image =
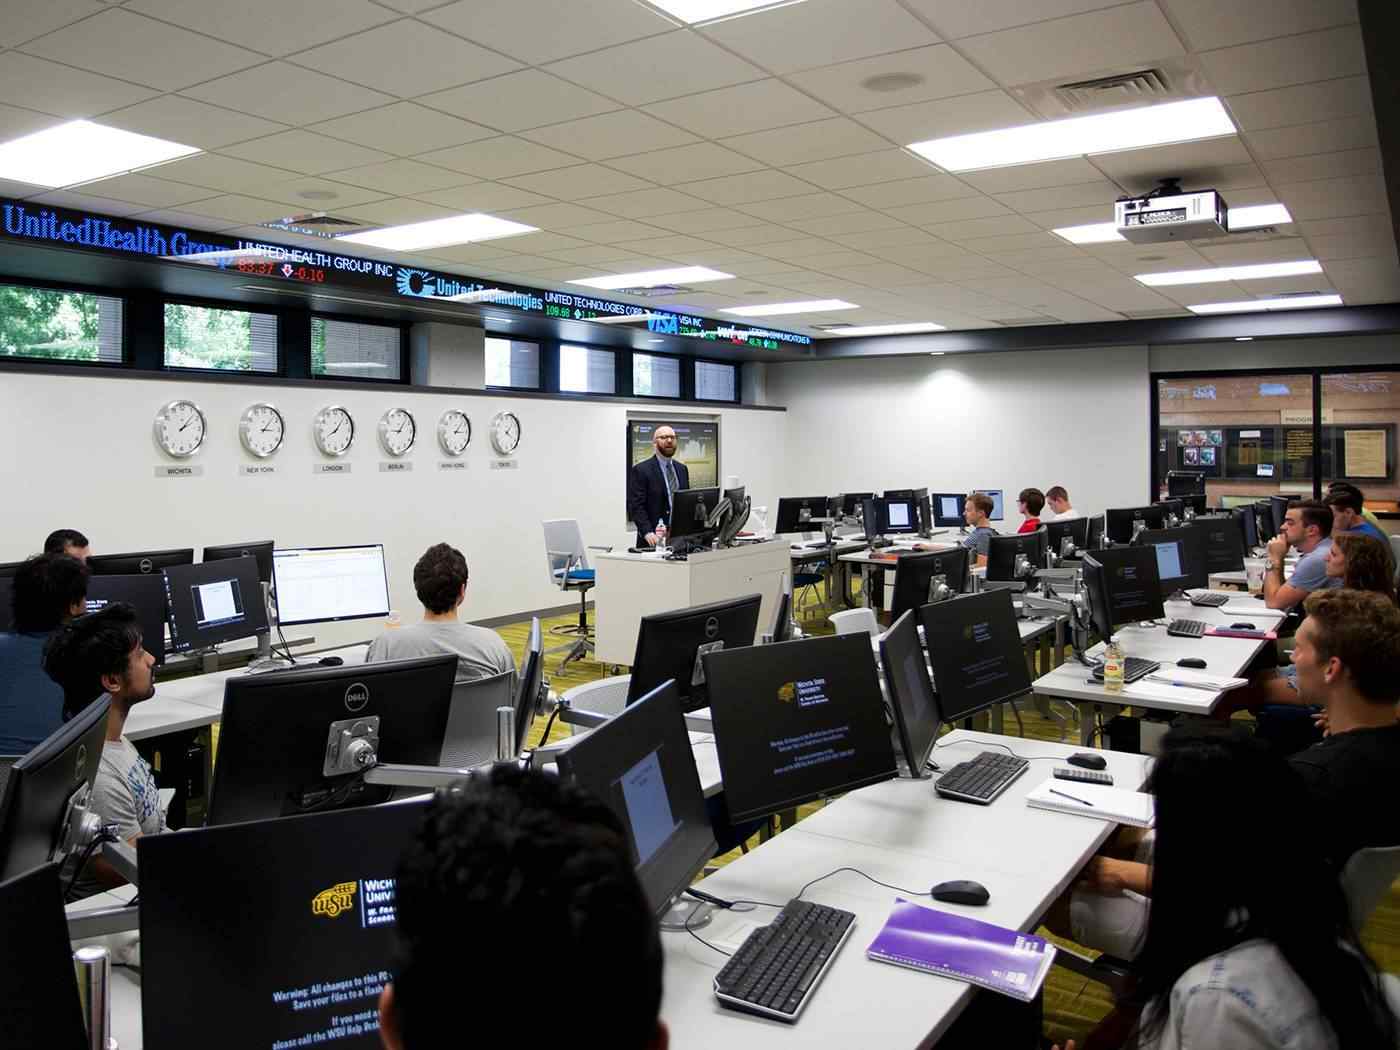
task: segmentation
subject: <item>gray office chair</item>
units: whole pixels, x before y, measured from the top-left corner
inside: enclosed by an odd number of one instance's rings
[[[581,527],[576,519],[554,519],[543,521],[543,525],[550,582],[564,592],[577,591],[580,597],[578,624],[551,628],[551,633],[576,635],[576,641],[547,650],[545,655],[563,651],[568,652],[559,666],[560,671],[571,661],[585,658],[595,649],[591,630],[587,621],[587,592],[594,586],[595,570],[588,565],[587,549],[606,551],[609,547],[585,547]]]
[[[11,767],[23,756],[0,756],[0,799],[4,798],[5,790],[5,786],[9,776]]]
[[[493,676],[454,685],[440,762],[445,767],[462,768],[494,761],[496,757],[497,723],[496,709],[501,706],[513,706],[517,675],[515,671],[507,671]]]
[[[625,709],[631,674],[623,674],[609,677],[574,687],[561,694],[572,708],[579,711],[607,715],[615,715]],[[571,735],[589,731],[584,726],[570,724]]]
[[[1360,930],[1381,901],[1387,894],[1396,878],[1400,876],[1400,847],[1376,847],[1361,849],[1355,852],[1344,867],[1341,879],[1355,928]]]

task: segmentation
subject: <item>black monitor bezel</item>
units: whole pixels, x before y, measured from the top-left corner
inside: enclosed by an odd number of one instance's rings
[[[1203,590],[1207,587],[1209,574],[1204,565],[1204,552],[1201,547],[1202,537],[1194,528],[1185,526],[1158,530],[1146,530],[1139,535],[1138,545],[1151,546],[1164,542],[1177,542],[1179,549],[1178,554],[1186,571],[1184,575],[1169,582],[1158,574],[1159,586],[1164,600],[1177,591]]]
[[[1070,537],[1076,548],[1081,551],[1088,549],[1090,541],[1091,519],[1087,517],[1074,517],[1044,522],[1042,526],[1045,530],[1048,549],[1058,556],[1065,537]]]
[[[1014,572],[1015,554],[1026,554],[1034,572],[1044,568],[1047,548],[1047,534],[1039,528],[1030,532],[1001,535],[994,535],[989,538],[986,567],[986,579],[991,582],[1017,582]],[[1005,572],[1008,567],[1003,552],[1011,552],[1009,573]],[[1028,545],[1034,549],[1028,551],[1023,549]]]
[[[8,1045],[19,1047],[43,1047],[47,1050],[85,1050],[90,1046],[76,976],[62,893],[61,865],[56,862],[38,866],[0,881],[0,911],[7,921],[9,936],[0,936],[0,956],[6,957],[0,968],[8,1005],[0,1013]]]
[[[906,603],[901,598],[900,583],[922,565],[931,564],[948,557],[962,560],[962,572],[958,580],[949,580],[949,586],[958,594],[964,593],[967,588],[971,567],[971,549],[960,545],[943,550],[901,554],[895,564],[895,579],[891,595],[891,620],[899,619],[905,611],[912,611],[928,603],[926,586],[921,600]]]
[[[918,610],[920,625],[924,628],[925,643],[933,673],[933,681],[940,719],[951,725],[959,720],[969,718],[983,711],[1026,695],[1033,689],[1030,672],[1026,665],[1015,614],[1011,590],[1002,588],[963,595],[949,601],[927,605]],[[987,615],[995,615],[1003,620],[1003,628],[1015,634],[1014,647],[1018,655],[1017,674],[1026,673],[1025,686],[1009,690],[992,698],[979,701],[977,705],[949,713],[945,690],[939,683],[939,666],[953,657],[953,649],[936,645],[941,626],[933,622],[941,615],[956,613],[967,615],[968,605],[958,606],[959,602],[976,602],[987,606],[1000,605],[995,609],[989,609]]]
[[[649,636],[656,632],[663,632],[677,624],[731,613],[742,615],[747,607],[752,606],[753,616],[753,628],[747,642],[732,648],[746,648],[755,644],[761,612],[762,596],[757,593],[731,599],[643,616],[639,623],[626,701],[629,705],[652,691],[666,680],[676,680],[683,707],[686,711],[698,710],[707,705],[708,686],[700,686],[692,696],[692,684],[682,689],[674,674],[662,674],[648,681],[637,672],[639,667],[646,669],[645,660],[649,659],[647,650],[658,644],[653,638],[648,645]]]
[[[1156,555],[1154,550],[1143,546],[1118,546],[1094,553],[1093,559],[1099,570],[1101,595],[1106,604],[1103,612],[1106,618],[1102,621],[1096,618],[1095,623],[1105,641],[1118,625],[1138,622],[1145,619],[1149,620],[1158,619],[1165,615],[1159,579],[1149,593],[1157,596],[1156,606],[1147,610],[1156,614],[1148,616],[1136,615],[1120,620],[1107,614],[1116,612],[1112,589],[1109,583],[1108,575],[1115,562],[1141,559],[1141,568],[1149,569],[1152,576],[1157,577]],[[1089,558],[1085,558],[1085,581],[1087,590],[1090,582]],[[1097,616],[1099,609],[1091,592],[1091,613]],[[1102,629],[1105,622],[1109,626],[1110,634],[1105,636]]]
[[[90,601],[99,600],[103,585],[109,581],[123,581],[119,586],[149,588],[152,593],[147,601],[158,597],[158,609],[143,608],[144,603],[129,601],[130,595],[104,599],[106,601],[125,601],[137,610],[143,636],[143,646],[152,656],[158,666],[165,664],[166,650],[165,629],[169,621],[169,612],[164,581],[164,570],[160,573],[98,576],[89,578],[86,600]]]
[[[816,497],[779,497],[773,530],[775,534],[797,534],[820,531],[821,527],[820,522],[813,528],[801,528],[803,524],[811,525],[810,521],[805,523],[798,520],[802,506],[806,505],[811,517],[826,518],[830,510],[830,496],[818,496]],[[821,513],[815,513],[814,504],[821,504]]]
[[[704,518],[708,519],[720,502],[722,490],[717,486],[677,489],[672,494],[671,510],[668,522],[668,540],[693,539],[711,534],[717,530],[707,526],[705,521],[696,519],[696,510],[705,510]],[[688,513],[682,515],[681,508],[686,508]]]
[[[916,778],[920,776],[934,749],[942,723],[941,712],[928,670],[918,632],[917,610],[911,609],[901,615],[880,638],[881,665],[890,699],[890,707],[897,739],[910,775]],[[913,738],[911,723],[911,713],[898,670],[902,654],[895,649],[903,645],[906,653],[911,651],[915,654],[928,691],[928,697],[934,717],[932,731],[928,738],[926,748]]]
[[[172,567],[162,570],[165,583],[172,652],[178,655],[210,648],[222,643],[254,637],[270,630],[266,604],[255,557],[248,556]],[[230,566],[239,583],[247,613],[244,621],[201,628],[195,624],[181,624],[179,611],[184,606],[173,599],[175,589],[211,581],[206,578],[212,575],[222,576],[229,571]]]
[[[532,617],[514,703],[515,717],[515,755],[523,751],[538,703],[539,692],[543,685],[544,658],[540,617]]]
[[[1132,507],[1109,508],[1104,511],[1105,524],[1104,531],[1106,541],[1115,544],[1125,544],[1131,542],[1132,522],[1140,519],[1147,523],[1147,528],[1157,530],[1166,527],[1166,511],[1159,505],[1144,505]],[[1124,521],[1129,522],[1126,534],[1119,530],[1115,531],[1114,527]]]
[[[319,623],[345,622],[362,619],[387,616],[392,606],[392,599],[388,582],[387,557],[382,542],[372,544],[360,544],[282,548],[274,550],[274,572],[273,591],[278,625],[282,627],[297,626]],[[381,566],[384,572],[386,603],[386,609],[329,618],[286,620],[282,615],[281,599],[276,582],[277,555],[292,552],[311,552],[341,550],[359,550],[377,548],[380,552]]]
[[[268,540],[244,544],[231,544],[207,546],[202,549],[201,563],[222,560],[228,560],[245,555],[254,557],[257,561],[260,581],[270,587],[273,582],[273,574],[275,541]]]
[[[90,575],[146,575],[157,574],[166,567],[194,564],[194,548],[174,548],[159,550],[124,552],[105,554],[89,555],[86,561]],[[136,571],[117,571],[112,567],[123,563],[121,559],[136,559]],[[150,569],[141,569],[140,563],[147,560],[151,562]]]
[[[929,494],[933,522],[935,527],[942,528],[961,528],[967,523],[964,514],[968,493],[939,492]],[[949,497],[956,498],[958,505],[958,513],[952,518],[940,515],[937,509],[940,500]]]

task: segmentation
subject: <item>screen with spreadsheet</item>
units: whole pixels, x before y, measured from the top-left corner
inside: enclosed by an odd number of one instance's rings
[[[353,619],[387,615],[390,608],[383,545],[373,544],[358,546],[279,549],[274,552],[274,587],[280,625],[291,625]]]

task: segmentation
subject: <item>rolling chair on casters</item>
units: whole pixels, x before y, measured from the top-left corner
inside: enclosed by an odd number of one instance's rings
[[[566,592],[577,591],[580,597],[578,624],[551,628],[551,633],[576,635],[576,641],[547,650],[545,655],[568,650],[560,666],[560,671],[572,660],[587,658],[594,649],[592,630],[587,623],[586,594],[594,585],[596,571],[589,566],[581,529],[576,519],[556,519],[543,522],[548,568],[551,584]],[[610,547],[594,547],[590,549],[607,551]]]

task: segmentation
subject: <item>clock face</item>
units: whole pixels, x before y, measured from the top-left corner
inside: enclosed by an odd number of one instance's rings
[[[185,458],[194,454],[202,444],[206,430],[206,421],[202,412],[194,402],[187,400],[175,400],[164,406],[157,414],[155,421],[155,437],[163,451],[174,458]]]
[[[241,443],[249,453],[260,458],[270,457],[280,448],[285,434],[285,422],[279,411],[272,404],[258,403],[250,406],[245,410],[240,420],[239,431]]]
[[[521,425],[519,419],[512,412],[500,412],[493,418],[491,426],[491,441],[497,452],[503,455],[512,455],[518,447],[521,437]]]
[[[456,457],[463,454],[471,440],[471,421],[463,411],[449,408],[440,418],[438,429],[438,437],[442,450],[448,455]]]
[[[392,408],[384,413],[379,424],[379,437],[381,445],[387,454],[398,457],[405,455],[413,445],[416,439],[416,423],[413,416],[407,410],[400,408]]]
[[[349,450],[354,438],[354,421],[348,411],[340,406],[328,406],[319,412],[313,423],[313,430],[316,443],[321,452],[329,456],[342,456]]]

